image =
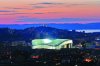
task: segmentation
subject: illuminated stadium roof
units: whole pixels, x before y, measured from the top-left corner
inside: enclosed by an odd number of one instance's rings
[[[32,45],[35,49],[36,47],[39,48],[51,48],[49,47],[54,48],[55,48],[61,45],[62,46],[64,44],[72,44],[72,40],[66,39],[36,39],[32,40]]]
[[[68,39],[54,39],[56,40],[52,39],[34,39],[36,40],[32,40],[33,45],[43,45],[44,44],[52,46],[53,44],[53,46],[57,46],[63,42],[66,41],[70,40]]]

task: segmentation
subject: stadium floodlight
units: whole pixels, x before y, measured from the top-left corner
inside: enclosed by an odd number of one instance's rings
[[[53,41],[49,39],[48,39],[43,39],[44,44],[45,43],[49,43]]]

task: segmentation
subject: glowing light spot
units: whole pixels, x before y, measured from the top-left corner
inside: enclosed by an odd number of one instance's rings
[[[87,58],[83,61],[88,62],[92,62],[92,59],[88,58]]]
[[[38,56],[32,56],[33,59],[38,59],[40,57]]]
[[[48,43],[53,42],[49,39],[43,39],[44,44],[45,43]]]

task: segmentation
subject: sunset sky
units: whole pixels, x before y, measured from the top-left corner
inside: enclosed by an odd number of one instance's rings
[[[49,24],[53,23],[56,24],[75,23],[83,24],[92,23],[100,23],[100,0],[0,0],[0,24]]]

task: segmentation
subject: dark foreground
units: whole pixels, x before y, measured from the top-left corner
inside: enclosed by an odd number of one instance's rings
[[[1,51],[0,49],[0,66],[100,66],[100,50],[98,49],[70,49],[54,50],[43,50],[45,49],[37,50],[33,50],[31,49],[25,50],[14,48],[14,50],[12,49],[8,50],[4,50],[3,52],[3,48]]]

